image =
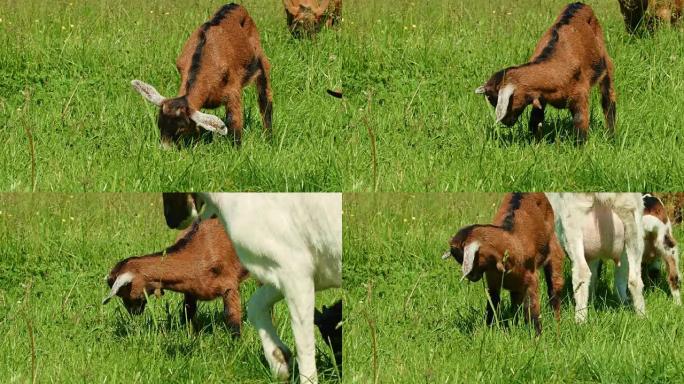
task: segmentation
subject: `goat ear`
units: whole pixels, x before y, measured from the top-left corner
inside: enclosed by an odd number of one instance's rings
[[[508,84],[500,89],[498,96],[497,104],[495,112],[496,114],[496,121],[497,123],[502,121],[506,115],[511,96],[515,90],[515,86],[512,84]]]
[[[190,117],[196,124],[205,129],[209,131],[218,133],[222,135],[226,135],[228,130],[225,124],[221,119],[216,116],[211,114],[207,114],[199,111],[195,111]]]
[[[167,99],[160,95],[156,89],[152,86],[148,84],[138,80],[134,80],[130,83],[136,91],[140,93],[143,97],[153,104],[157,106],[161,106],[161,104]]]
[[[133,279],[133,274],[130,272],[125,272],[117,277],[107,297],[104,298],[102,302],[103,305],[108,303],[112,297],[116,296],[119,290],[126,285],[131,283]]]
[[[461,279],[462,280],[472,271],[474,263],[475,256],[478,251],[480,246],[479,242],[475,241],[466,246],[464,249],[464,256],[462,268],[463,275]]]
[[[475,94],[484,94],[486,93],[486,89],[485,85],[482,85],[475,89]]]

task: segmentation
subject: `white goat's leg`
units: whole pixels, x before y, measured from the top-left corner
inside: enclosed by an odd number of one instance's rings
[[[623,251],[619,265],[615,267],[615,287],[620,300],[624,305],[629,300],[627,294],[627,290],[629,270],[629,261],[627,255],[625,251]]]
[[[270,285],[265,285],[258,288],[251,297],[247,305],[248,316],[249,320],[257,330],[262,342],[265,357],[274,376],[281,380],[287,380],[289,376],[289,361],[291,357],[291,353],[278,336],[272,322],[271,312],[273,305],[283,298],[282,293],[274,287]]]
[[[641,277],[641,263],[643,255],[644,243],[644,230],[643,232],[641,213],[636,209],[628,209],[620,207],[615,207],[614,211],[623,222],[625,231],[625,247],[629,264],[628,286],[631,294],[634,308],[637,314],[641,315],[645,315],[645,304],[643,296],[643,283]]]
[[[314,318],[315,300],[315,289],[313,279],[303,278],[298,279],[294,278],[287,281],[283,281],[283,290],[288,306],[291,318],[293,334],[295,339],[297,359],[299,370],[301,384],[318,384],[315,356]]]
[[[573,233],[568,233],[566,226],[566,233],[568,241],[568,247],[567,251],[572,261],[572,279],[575,302],[575,319],[577,323],[582,323],[586,321],[588,300],[591,278],[591,271],[585,258],[583,243],[583,237],[581,231],[573,231]]]

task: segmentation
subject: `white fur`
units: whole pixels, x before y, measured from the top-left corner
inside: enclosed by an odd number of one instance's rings
[[[225,226],[243,266],[258,280],[263,284],[252,296],[247,306],[249,320],[257,329],[263,345],[265,356],[274,375],[282,379],[288,378],[289,365],[286,359],[289,351],[278,336],[271,320],[271,307],[285,297],[290,312],[296,348],[301,383],[317,383],[313,321],[316,291],[342,286],[342,212],[341,193],[207,193],[198,196],[206,205],[201,217],[208,217],[216,213]]]
[[[644,247],[644,230],[642,225],[643,203],[640,193],[546,193],[555,213],[556,227],[560,241],[572,262],[572,277],[575,300],[575,318],[578,323],[586,320],[589,295],[593,290],[589,288],[595,285],[597,268],[599,259],[613,259],[618,265],[615,278],[618,294],[623,301],[627,299],[626,291],[629,286],[635,310],[640,315],[645,315],[645,305],[643,297],[643,283],[641,279],[641,264]]]
[[[480,244],[478,241],[473,241],[467,245],[464,249],[464,255],[462,269],[463,274],[461,280],[463,280],[472,270],[476,253],[479,250]]]
[[[476,94],[485,94],[485,86],[483,85],[476,88],[475,93]]]
[[[126,285],[131,283],[133,279],[134,275],[130,272],[126,272],[119,275],[115,281],[107,297],[103,298],[102,304],[106,304],[117,294],[120,289]]]
[[[132,80],[131,84],[135,90],[141,94],[144,98],[153,104],[159,107],[166,98],[160,95],[158,91],[152,86],[139,80]]]
[[[496,119],[497,123],[502,121],[506,115],[510,99],[516,87],[512,84],[508,84],[500,89],[498,96],[497,105],[495,109]]]

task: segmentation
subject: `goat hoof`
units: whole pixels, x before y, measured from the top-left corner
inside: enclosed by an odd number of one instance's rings
[[[284,348],[275,348],[272,354],[275,361],[271,368],[274,376],[279,380],[285,381],[289,379],[289,362],[292,356],[291,352]]]

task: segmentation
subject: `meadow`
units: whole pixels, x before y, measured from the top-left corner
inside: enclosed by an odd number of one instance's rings
[[[344,194],[344,276],[347,295],[344,349],[345,379],[352,383],[665,383],[684,381],[682,362],[684,309],[674,305],[665,281],[648,282],[645,291],[647,316],[639,319],[630,306],[621,306],[613,287],[613,264],[608,262],[597,288],[597,296],[590,308],[586,325],[575,325],[569,261],[565,262],[566,282],[560,322],[556,323],[542,283],[542,335],[535,339],[533,327],[511,320],[510,297],[502,293],[501,322],[489,328],[485,323],[485,290],[484,279],[476,283],[462,282],[460,266],[453,259],[441,260],[441,256],[448,248],[448,241],[463,225],[490,223],[502,196],[495,194],[462,193],[458,194],[360,194]],[[675,237],[682,240],[684,232],[681,227],[675,227]]]
[[[104,278],[117,261],[126,257],[154,252],[172,244],[177,232],[166,228],[160,194],[106,194],[2,193],[0,197],[0,368],[0,383],[42,382],[141,383],[159,382],[256,383],[271,382],[270,372],[265,361],[257,332],[247,321],[244,306],[257,285],[251,278],[240,287],[243,304],[242,337],[234,340],[220,317],[223,309],[221,300],[200,304],[197,312],[200,329],[195,331],[180,322],[182,295],[167,291],[162,298],[150,298],[142,316],[130,316],[117,297],[104,306],[100,303],[109,290]],[[316,331],[317,361],[321,383],[339,383],[340,379],[329,348]],[[274,323],[287,346],[294,345],[287,308],[280,302],[274,309]],[[318,295],[318,306],[334,303],[341,292],[329,291]]]
[[[684,28],[662,28],[651,36],[631,36],[626,33],[617,0],[589,1],[603,27],[608,51],[614,60],[618,118],[615,139],[607,138],[598,92],[592,92],[589,142],[577,148],[572,135],[572,119],[568,111],[546,109],[547,137],[543,142],[535,143],[527,129],[528,109],[513,128],[495,124],[493,107],[473,91],[498,70],[527,62],[539,38],[554,22],[568,0],[530,0],[508,1],[491,0],[379,1],[348,0],[346,4],[344,35],[354,54],[344,54],[344,90],[351,106],[348,130],[351,144],[341,163],[350,167],[343,184],[346,191],[394,191],[403,192],[547,190],[589,190],[626,191],[659,190],[676,191],[684,188],[681,147],[684,123],[684,105],[681,101],[684,83]]]
[[[259,29],[262,45],[272,65],[271,77],[274,96],[273,138],[270,142],[264,135],[253,86],[244,92],[245,133],[241,150],[236,150],[225,137],[217,137],[210,143],[199,143],[177,150],[165,151],[160,148],[156,108],[144,100],[130,86],[131,79],[139,79],[155,86],[161,94],[175,96],[180,83],[174,62],[186,39],[224,3],[210,0],[148,1],[117,0],[104,2],[95,0],[67,0],[48,3],[36,0],[0,0],[0,124],[3,129],[0,180],[1,191],[171,191],[200,190],[283,191],[340,190],[343,168],[335,159],[336,147],[344,143],[345,103],[326,94],[327,89],[340,89],[342,85],[342,56],[339,30],[326,30],[314,39],[293,40],[286,26],[284,10],[281,1],[241,0]],[[213,112],[224,119],[224,109]]]

